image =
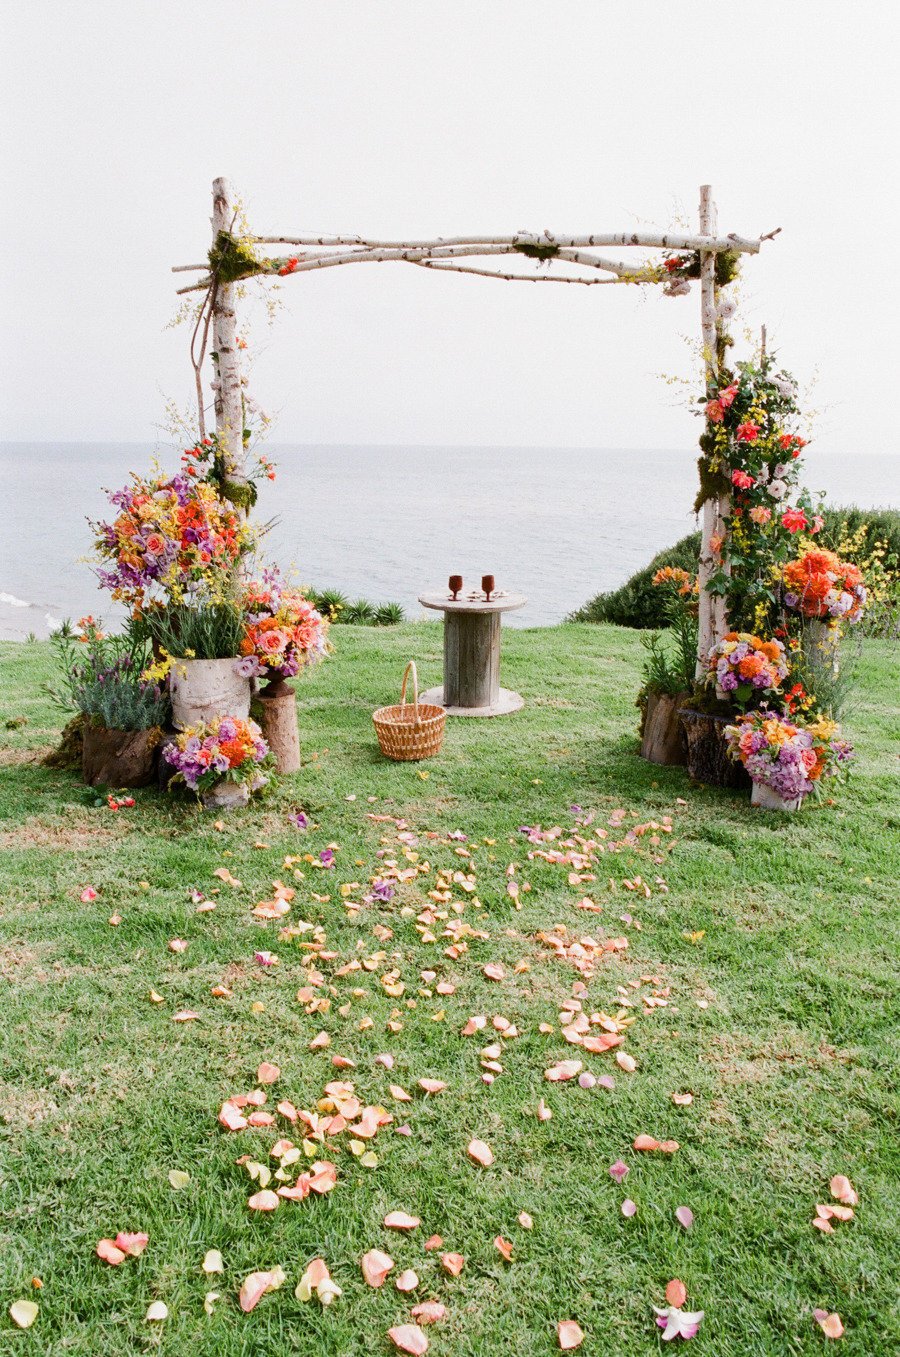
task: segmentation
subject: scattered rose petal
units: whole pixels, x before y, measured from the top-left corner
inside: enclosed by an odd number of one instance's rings
[[[519,1213],[517,1218],[520,1225],[523,1229],[530,1230],[533,1228],[533,1219],[527,1212],[523,1211]]]
[[[436,1094],[445,1090],[448,1086],[444,1081],[427,1078],[423,1078],[418,1081],[418,1085],[422,1090],[428,1094]]]
[[[596,1077],[587,1070],[578,1075],[578,1083],[581,1088],[586,1090],[592,1088],[596,1085],[597,1081]]]
[[[279,1266],[269,1271],[259,1271],[251,1273],[246,1277],[241,1285],[239,1299],[241,1309],[245,1313],[251,1312],[265,1293],[278,1289],[286,1279],[286,1274]]]
[[[610,1166],[608,1171],[610,1176],[618,1183],[621,1183],[630,1171],[630,1167],[619,1158],[615,1163]]]
[[[447,1313],[446,1307],[439,1302],[431,1300],[418,1304],[411,1309],[411,1316],[422,1324],[436,1323],[445,1317]]]
[[[205,1294],[203,1305],[205,1313],[210,1317],[213,1313],[214,1305],[220,1298],[220,1293],[214,1291],[210,1291]]]
[[[410,1354],[414,1357],[420,1357],[428,1351],[428,1339],[420,1327],[415,1324],[402,1324],[388,1329],[388,1336],[399,1351]]]
[[[117,1247],[114,1241],[107,1239],[101,1239],[96,1246],[96,1254],[102,1260],[113,1266],[117,1266],[124,1262],[127,1255],[123,1250]]]
[[[175,938],[169,940],[167,945],[169,950],[175,953],[181,953],[185,952],[188,946],[188,941],[181,939]]]
[[[695,1337],[704,1316],[704,1312],[686,1312],[672,1305],[662,1310],[657,1307],[653,1307],[657,1317],[656,1323],[663,1331],[662,1340],[667,1342],[679,1337],[686,1339]]]
[[[394,1211],[389,1213],[385,1216],[383,1224],[387,1228],[403,1231],[410,1231],[415,1229],[421,1224],[420,1219],[403,1211]]]
[[[388,1274],[394,1268],[394,1263],[390,1256],[378,1249],[373,1249],[362,1256],[361,1267],[364,1279],[369,1286],[377,1289],[382,1286]]]
[[[435,1234],[429,1237],[424,1246],[425,1251],[428,1252],[441,1248],[443,1244],[443,1240],[441,1236]]]
[[[141,1232],[119,1232],[114,1242],[114,1246],[130,1257],[139,1257],[145,1249],[149,1241],[148,1234]]]
[[[693,1094],[688,1092],[684,1093],[673,1093],[671,1096],[673,1103],[678,1106],[687,1106],[692,1104],[693,1100]]]
[[[200,1016],[198,1012],[191,1010],[181,1010],[172,1016],[172,1021],[182,1023],[198,1020]]]
[[[692,1210],[686,1206],[679,1206],[675,1212],[675,1217],[678,1222],[684,1229],[689,1231],[692,1227],[694,1220],[694,1216]]]
[[[557,1323],[557,1336],[560,1349],[566,1351],[577,1349],[583,1343],[585,1335],[580,1326],[574,1321],[568,1320]]]
[[[464,1259],[462,1255],[454,1252],[446,1252],[440,1255],[441,1266],[450,1276],[458,1276],[464,1267]]]
[[[484,1167],[490,1167],[494,1162],[494,1156],[492,1151],[486,1143],[478,1139],[472,1139],[467,1148],[467,1152],[470,1158]]]
[[[684,1304],[687,1298],[687,1290],[685,1284],[678,1278],[672,1280],[667,1284],[665,1293],[666,1299],[669,1305],[680,1309]]]
[[[9,1314],[15,1324],[21,1329],[29,1329],[38,1316],[39,1308],[37,1304],[29,1300],[18,1300],[9,1307]]]
[[[161,1301],[155,1301],[150,1304],[145,1315],[145,1321],[150,1322],[161,1322],[166,1320],[169,1314],[167,1306]]]
[[[543,1099],[540,1098],[537,1109],[537,1116],[539,1121],[547,1121],[551,1119],[553,1115],[552,1110],[548,1107]]]
[[[620,1210],[623,1216],[628,1217],[633,1217],[637,1211],[637,1205],[633,1200],[626,1198],[621,1204]]]
[[[818,1308],[813,1311],[813,1316],[824,1334],[830,1339],[838,1339],[844,1334],[844,1326],[837,1312],[830,1313]]]
[[[262,1062],[258,1068],[257,1073],[257,1083],[264,1085],[270,1085],[275,1083],[280,1077],[281,1073],[280,1069],[277,1065],[266,1062]]]
[[[208,1274],[224,1273],[224,1262],[221,1252],[217,1250],[211,1249],[205,1255],[201,1266],[203,1271]]]
[[[498,1235],[494,1240],[494,1245],[497,1250],[503,1257],[507,1261],[512,1261],[513,1246],[511,1241],[505,1239]]]
[[[88,885],[83,890],[80,895],[81,902],[86,903],[91,903],[98,898],[98,891],[92,886]]]
[[[483,973],[485,977],[493,981],[502,981],[505,977],[505,970],[502,964],[498,963],[488,963],[483,968]]]
[[[276,1210],[280,1204],[280,1200],[276,1192],[268,1189],[264,1189],[249,1198],[247,1204],[249,1209],[264,1212],[270,1212]]]
[[[416,1289],[419,1284],[419,1278],[416,1272],[411,1269],[407,1269],[400,1274],[396,1279],[395,1284],[397,1290],[401,1292],[410,1292]]]
[[[190,1174],[185,1171],[173,1169],[168,1172],[168,1180],[173,1189],[178,1190],[183,1190],[190,1182]]]
[[[844,1174],[834,1175],[830,1182],[830,1189],[833,1197],[837,1200],[851,1206],[858,1204],[858,1196],[849,1179]]]
[[[625,1052],[617,1051],[615,1058],[616,1062],[621,1069],[628,1073],[633,1073],[637,1067],[637,1063],[635,1059]]]

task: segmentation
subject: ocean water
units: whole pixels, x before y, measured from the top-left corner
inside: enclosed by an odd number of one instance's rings
[[[661,549],[694,528],[691,506],[696,492],[695,449],[503,448],[272,445],[267,450],[278,464],[278,482],[264,486],[256,513],[271,524],[264,550],[268,557],[297,570],[300,580],[378,602],[399,601],[413,618],[423,614],[417,595],[445,584],[450,573],[463,574],[468,589],[490,572],[500,588],[528,596],[527,607],[507,617],[508,625],[553,625],[597,592],[617,586]],[[96,584],[88,559],[92,539],[86,518],[102,516],[107,508],[103,490],[124,484],[131,469],[147,470],[152,454],[141,444],[0,443],[0,490],[3,530],[0,540],[0,638],[46,635],[61,619],[91,612],[112,621],[116,613]],[[823,454],[811,447],[806,462],[808,484],[836,503],[900,507],[900,483],[896,461],[886,454]],[[179,458],[173,449],[159,450],[161,464],[173,470]]]

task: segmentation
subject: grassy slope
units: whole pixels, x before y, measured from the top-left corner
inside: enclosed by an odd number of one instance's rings
[[[170,1307],[159,1350],[198,1357],[299,1353],[343,1357],[391,1350],[384,1334],[409,1311],[398,1292],[364,1287],[357,1259],[378,1246],[423,1278],[418,1296],[444,1299],[450,1317],[428,1332],[435,1357],[551,1354],[557,1319],[576,1318],[588,1334],[583,1353],[622,1357],[659,1350],[649,1307],[677,1275],[707,1317],[691,1352],[719,1357],[819,1352],[826,1343],[810,1316],[816,1305],[841,1312],[846,1355],[898,1351],[897,902],[896,671],[887,647],[869,642],[854,735],[861,755],[853,787],[789,820],[752,812],[743,796],[690,787],[682,770],[655,769],[635,757],[633,695],[642,651],[636,633],[591,626],[505,633],[504,681],[527,695],[526,710],[501,722],[451,723],[442,757],[426,766],[387,764],[377,756],[368,713],[395,694],[405,657],[416,654],[426,686],[440,675],[440,629],[430,625],[383,631],[340,629],[336,656],[299,687],[306,767],[261,808],[230,820],[222,834],[190,805],[139,792],[137,810],[112,815],[70,776],[42,769],[23,752],[51,743],[59,720],[37,691],[49,663],[45,646],[4,646],[0,718],[28,716],[22,731],[3,732],[2,831],[2,1131],[1,1350],[94,1357],[152,1347],[142,1315],[155,1297]],[[306,1044],[323,1026],[359,1067],[351,1074],[365,1100],[383,1100],[414,1128],[411,1140],[381,1131],[374,1173],[339,1153],[340,1184],[332,1194],[253,1219],[244,1205],[251,1186],[234,1158],[249,1149],[264,1158],[273,1134],[220,1132],[215,1117],[224,1095],[251,1087],[261,1058],[281,1064],[279,1094],[310,1108],[334,1070]],[[367,811],[405,816],[415,828],[497,840],[474,848],[481,912],[470,904],[464,917],[492,934],[456,963],[419,938],[405,904],[420,908],[433,876],[380,909],[347,920],[336,886],[373,876],[385,827],[366,820]],[[626,958],[609,959],[591,983],[589,1009],[615,1010],[618,984],[651,972],[672,986],[672,1006],[638,1016],[627,1043],[640,1068],[628,1077],[606,1056],[586,1057],[589,1069],[616,1072],[614,1093],[543,1082],[550,1061],[577,1054],[558,1034],[557,1009],[578,976],[533,941],[541,926],[620,932],[625,909],[641,921]],[[306,870],[291,916],[322,923],[341,958],[396,948],[407,995],[393,1001],[364,970],[339,981],[331,1013],[308,1017],[296,1000],[300,953],[250,917],[250,905],[267,896],[287,854],[319,849],[340,844],[337,873]],[[605,914],[580,913],[564,869],[527,861],[520,823],[571,824],[570,802],[597,809],[602,824],[616,807],[676,822],[661,865],[643,849],[608,860],[593,891]],[[467,1016],[504,1013],[523,1033],[504,1050],[505,1072],[490,1089],[480,1082],[478,1040],[458,1036]],[[862,1194],[856,1218],[828,1239],[809,1227],[833,1173],[847,1172]],[[345,1294],[327,1311],[295,1301],[292,1287],[313,1255],[324,1255]],[[147,1229],[152,1242],[141,1260],[111,1270],[92,1256],[95,1241],[120,1229]],[[281,1263],[290,1282],[245,1318],[233,1299],[244,1274]],[[459,985],[452,998],[420,998],[398,1037],[384,1030],[392,1009],[416,994],[429,965]],[[40,1275],[41,1318],[28,1334],[12,1334],[4,1310]],[[211,889],[220,864],[244,881],[243,891],[223,890],[215,914],[195,915],[186,888]],[[394,1107],[386,1087],[431,1075],[448,1080],[447,1094]],[[205,1249],[221,1248],[227,1267],[215,1316],[203,1315]],[[459,1280],[445,1278],[421,1241],[434,1231],[468,1260]],[[642,1131],[682,1143],[673,1158],[634,1155],[629,1144]],[[420,1231],[404,1239],[381,1228],[385,1211],[401,1207],[423,1218]],[[644,900],[622,890],[622,878],[662,874],[670,889]],[[517,914],[503,892],[511,861],[534,887]],[[472,1134],[492,1144],[496,1165],[477,1170],[464,1155]],[[420,845],[432,866],[461,865],[450,842]],[[303,837],[287,824],[288,809],[304,804],[320,827]],[[263,973],[252,960],[258,946],[278,951],[282,966]],[[508,979],[491,985],[480,974],[486,960],[506,962]],[[505,1263],[491,1244],[498,1232],[515,1243],[515,1262]],[[632,1165],[622,1189],[606,1173],[619,1155]],[[190,1171],[191,1185],[175,1193],[166,1178],[172,1167]],[[697,1215],[689,1235],[672,1218],[682,1202]],[[187,1005],[201,1021],[173,1026],[169,1015]],[[371,936],[377,918],[395,931],[386,945]],[[208,989],[225,978],[235,997],[216,1001]],[[387,1049],[397,1056],[392,1075],[372,1062]],[[555,1114],[544,1124],[533,1113],[542,1094]],[[693,1090],[693,1106],[673,1107],[671,1092]],[[101,891],[94,906],[77,898],[88,881]],[[640,1206],[632,1221],[618,1211],[626,1194]],[[175,935],[191,943],[182,956],[165,948]],[[530,1235],[515,1223],[521,1209],[536,1220]]]

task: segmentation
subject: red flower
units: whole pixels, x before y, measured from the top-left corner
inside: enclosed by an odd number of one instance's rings
[[[724,408],[720,400],[716,399],[712,399],[707,402],[706,409],[706,415],[709,422],[718,423],[722,421],[724,417]]]
[[[731,481],[738,489],[750,489],[755,483],[755,479],[745,471],[739,470],[732,471]]]
[[[728,409],[733,402],[737,394],[739,388],[737,382],[719,392],[718,399],[724,409]]]
[[[666,271],[671,273],[680,267],[681,261],[677,258],[669,258],[664,261],[664,267]]]
[[[755,442],[759,433],[759,426],[750,419],[737,427],[736,434],[737,440],[743,442]]]
[[[788,508],[782,516],[782,525],[789,532],[794,534],[803,530],[808,526],[808,521],[804,510],[797,508]]]

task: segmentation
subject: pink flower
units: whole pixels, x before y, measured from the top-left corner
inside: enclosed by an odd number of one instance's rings
[[[687,1312],[673,1306],[669,1306],[663,1309],[653,1306],[657,1318],[656,1322],[663,1330],[662,1341],[670,1341],[677,1337],[690,1339],[695,1336],[704,1317],[704,1312]]]
[[[80,896],[81,903],[90,903],[97,899],[98,893],[96,889],[92,886],[89,885],[85,887]]]
[[[782,514],[782,525],[789,532],[793,534],[801,531],[807,527],[808,521],[805,513],[802,509],[796,508],[789,508]]]
[[[749,510],[749,516],[753,522],[760,526],[770,521],[772,514],[772,510],[764,506],[755,506]]]
[[[755,479],[746,472],[741,470],[736,470],[732,472],[731,480],[733,484],[740,489],[750,489],[755,483]]]
[[[718,399],[724,409],[728,409],[734,401],[738,391],[738,385],[736,383],[720,391]]]
[[[755,442],[759,433],[759,426],[749,419],[737,427],[736,434],[737,441],[751,443]]]
[[[718,423],[722,421],[724,417],[724,408],[720,400],[716,399],[712,399],[707,402],[706,409],[706,415],[709,422],[714,423]]]
[[[813,522],[810,528],[810,532],[814,534],[818,533],[824,525],[824,517],[818,514],[814,516]]]
[[[621,1183],[630,1171],[629,1166],[619,1159],[611,1166],[608,1171],[610,1175],[617,1183]]]

